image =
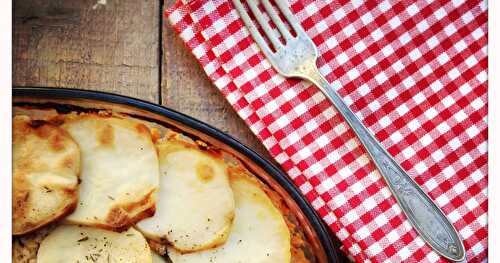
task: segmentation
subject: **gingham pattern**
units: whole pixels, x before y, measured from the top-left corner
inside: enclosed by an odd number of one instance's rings
[[[318,63],[320,70],[331,83],[337,82],[341,96],[389,151],[445,212],[464,239],[468,262],[487,261],[487,1],[475,0],[434,1],[430,0],[405,1],[391,0],[382,1],[340,0],[331,1],[291,0],[291,8],[318,47],[320,55]],[[429,248],[411,227],[362,147],[343,119],[319,91],[308,82],[283,78],[270,66],[244,27],[230,0],[176,2],[165,14],[203,67],[206,73],[292,179],[342,242],[345,250],[360,262],[445,262]]]

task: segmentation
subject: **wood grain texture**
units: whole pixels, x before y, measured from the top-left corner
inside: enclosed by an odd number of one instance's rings
[[[159,47],[160,2],[156,0],[108,0],[105,5],[97,4],[97,0],[65,1],[61,0],[14,1],[13,66],[13,84],[19,86],[73,87],[113,92],[143,99],[153,102],[159,102]]]
[[[166,19],[163,26],[163,54],[161,92],[162,104],[198,119],[214,126],[231,135],[263,156],[267,159],[274,161],[270,156],[262,144],[255,136],[241,118],[240,119],[232,107],[225,99],[217,88],[211,83],[203,70],[194,57],[185,46],[180,38],[173,30]],[[170,6],[174,0],[167,0],[165,6]]]

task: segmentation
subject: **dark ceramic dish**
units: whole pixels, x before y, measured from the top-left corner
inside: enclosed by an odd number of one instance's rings
[[[90,109],[103,109],[121,112],[137,117],[146,119],[176,130],[194,138],[198,138],[210,144],[231,154],[240,160],[251,172],[268,185],[281,196],[300,223],[309,242],[312,246],[317,262],[323,263],[330,262],[339,262],[338,252],[326,227],[320,218],[288,177],[279,169],[261,157],[255,152],[225,133],[209,125],[178,112],[155,104],[124,96],[107,93],[74,89],[46,88],[13,88],[13,106],[28,106],[53,108],[63,112],[77,109],[81,110]]]

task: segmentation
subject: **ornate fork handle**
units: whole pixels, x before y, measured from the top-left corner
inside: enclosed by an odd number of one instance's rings
[[[319,87],[323,93],[327,96],[355,132],[373,160],[381,174],[386,181],[391,191],[396,198],[398,203],[422,238],[426,239],[433,248],[441,252],[441,254],[454,261],[462,261],[465,257],[465,250],[461,241],[455,229],[442,212],[428,196],[392,157],[343,101],[339,95],[328,82],[319,72],[315,64],[306,63],[306,68],[302,68],[303,77],[309,80]]]

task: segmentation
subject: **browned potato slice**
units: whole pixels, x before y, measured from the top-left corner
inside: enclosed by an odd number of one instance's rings
[[[68,131],[80,147],[82,158],[82,172],[79,193],[80,198],[76,210],[66,218],[67,222],[118,230],[123,229],[146,217],[151,216],[154,212],[156,199],[155,195],[159,185],[159,170],[157,153],[149,130],[145,125],[130,119],[92,114],[73,114],[65,117],[63,128]]]
[[[157,146],[160,158],[160,189],[154,217],[144,219],[137,224],[138,229],[149,238],[159,241],[165,239],[178,249],[186,252],[200,250],[217,246],[225,242],[231,227],[234,214],[234,200],[228,178],[227,167],[222,159],[199,149],[194,145],[190,145],[170,140],[158,142]]]
[[[56,126],[43,121],[32,120],[27,116],[15,116],[13,120],[13,234],[17,235],[27,233],[58,219],[74,210],[78,198],[77,191],[80,166],[80,152],[78,146],[66,131]]]

